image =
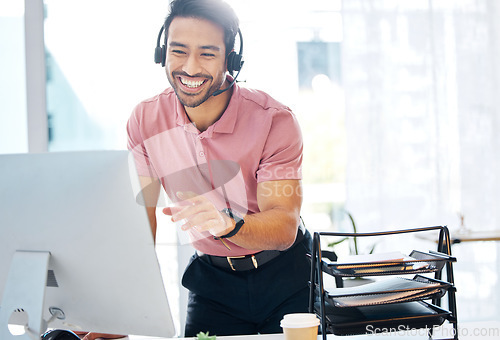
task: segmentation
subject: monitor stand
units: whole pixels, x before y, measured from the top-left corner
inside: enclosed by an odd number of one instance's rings
[[[16,251],[12,259],[1,303],[0,314],[0,339],[5,340],[11,339],[20,340],[29,340],[40,339],[40,335],[47,329],[47,323],[43,318],[43,309],[50,253],[43,251]],[[28,321],[25,328],[25,333],[21,335],[16,335],[12,334],[8,327],[10,319],[13,313],[24,312],[28,315]]]

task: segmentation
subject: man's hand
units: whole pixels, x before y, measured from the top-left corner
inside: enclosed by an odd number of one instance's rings
[[[257,200],[259,212],[245,215],[245,227],[231,238],[231,242],[243,248],[255,250],[286,250],[294,243],[300,221],[300,212],[302,201],[302,188],[300,180],[278,180],[262,182],[257,185]],[[235,221],[217,209],[210,200],[202,196],[187,192],[180,192],[176,195],[183,201],[177,206],[163,209],[164,213],[172,216],[172,221],[176,222],[186,220],[181,229],[188,230],[209,231],[211,235],[219,237],[225,235],[234,230]]]
[[[185,223],[181,227],[182,230],[194,229],[200,232],[208,231],[212,236],[221,236],[230,232],[234,227],[234,221],[225,214],[220,212],[212,202],[204,196],[198,195],[192,192],[178,192],[177,197],[183,200],[179,207],[170,207],[162,209],[164,214],[172,216],[172,221],[175,222],[185,220]]]

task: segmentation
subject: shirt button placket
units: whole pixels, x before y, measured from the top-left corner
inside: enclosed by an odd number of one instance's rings
[[[201,158],[205,158],[205,154],[203,146],[203,141],[204,137],[202,136],[198,136],[197,139],[197,149],[198,157]]]

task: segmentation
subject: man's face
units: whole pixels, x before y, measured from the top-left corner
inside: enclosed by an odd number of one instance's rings
[[[168,30],[166,61],[166,74],[181,103],[187,107],[197,107],[211,97],[213,93],[219,89],[224,82],[226,73],[225,60],[224,32],[221,27],[207,20],[195,18],[176,17],[171,23]]]

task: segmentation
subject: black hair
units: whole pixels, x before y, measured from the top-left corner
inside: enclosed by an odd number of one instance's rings
[[[194,18],[204,19],[221,26],[224,31],[224,40],[226,51],[226,57],[234,48],[235,38],[239,28],[239,20],[234,11],[228,4],[221,0],[173,0],[170,5],[170,11],[165,20],[164,26],[165,34],[165,46],[167,41],[169,27],[172,21],[175,17]]]

